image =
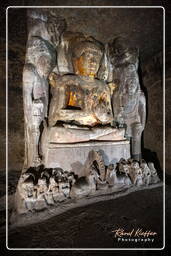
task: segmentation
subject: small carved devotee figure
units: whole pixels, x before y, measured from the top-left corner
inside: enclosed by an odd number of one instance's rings
[[[46,193],[48,189],[47,184],[46,178],[40,178],[38,179],[37,188],[37,196],[40,197]]]
[[[96,190],[96,179],[95,181],[96,177],[95,179],[95,174],[94,170],[91,170],[90,173],[87,178],[89,184],[89,188],[90,194],[94,193]]]
[[[25,180],[22,184],[22,193],[21,195],[25,202],[26,208],[29,211],[33,211],[35,207],[36,197],[36,193],[33,181],[29,179],[30,180]]]
[[[117,174],[117,170],[116,165],[111,164],[111,165],[108,166],[106,175],[107,183],[108,181],[109,185],[113,185],[117,187],[118,186],[130,186],[132,184],[130,179],[129,176],[122,172],[122,173]]]
[[[57,176],[54,177],[54,175],[51,180],[48,182],[50,182],[49,185],[50,192],[52,192],[52,197],[54,202],[56,203],[62,201],[63,201],[64,197],[63,193],[61,192],[59,192],[59,183],[61,179],[61,177]],[[58,181],[55,180],[58,179]]]
[[[123,164],[126,164],[126,160],[123,158],[121,158],[118,163],[118,169],[119,173],[122,173],[123,171]]]
[[[149,162],[148,165],[151,171],[151,183],[158,183],[160,180],[158,176],[157,171],[155,168],[153,163],[151,162]]]
[[[130,165],[128,163],[125,159],[121,158],[119,162],[118,169],[119,169],[119,173],[122,174],[126,174],[124,175],[128,176],[130,170],[128,169],[130,169]]]
[[[46,198],[47,202],[49,205],[53,205],[54,203],[54,193],[55,195],[57,191],[58,193],[58,185],[54,177],[53,176],[49,178],[49,185],[48,189],[46,193]]]
[[[130,166],[126,163],[127,164],[123,164],[123,172],[127,177],[129,174],[130,170]]]
[[[151,181],[151,171],[146,162],[144,162],[146,161],[142,159],[140,162],[140,166],[142,171],[143,177],[143,182],[145,185],[149,185]]]
[[[46,201],[48,205],[53,205],[54,203],[53,193],[52,190],[47,190],[46,194],[45,195]]]
[[[38,179],[37,188],[37,199],[36,206],[35,206],[37,210],[39,210],[43,209],[47,207],[46,200],[46,194],[48,190],[46,178],[41,177]]]
[[[119,184],[126,186],[130,186],[132,183],[130,177],[124,173],[125,174],[122,173],[118,175],[117,174],[114,175],[116,175],[115,179],[116,181],[116,185]],[[116,173],[116,171],[114,172]]]
[[[69,198],[70,189],[70,185],[68,179],[64,177],[61,177],[61,179],[58,179],[59,192],[61,196],[61,201],[63,197],[63,200],[67,198],[68,196]]]
[[[53,177],[55,181],[55,184],[53,180],[52,179],[53,194],[53,198],[55,202],[59,202],[65,200],[65,196],[62,189],[63,184],[62,180],[63,180],[62,174],[63,176],[63,172],[62,168],[54,168],[52,172],[53,172]]]
[[[70,192],[70,185],[69,181],[67,177],[64,177],[63,180],[63,192],[66,198],[67,197],[68,199]]]
[[[139,170],[141,173],[140,165],[139,167],[139,162],[135,160],[131,163],[130,168],[129,175],[133,184],[135,184],[135,183],[136,176]]]
[[[49,181],[49,185],[48,190],[52,191],[53,192],[54,190],[55,192],[58,187],[58,185],[56,181],[54,176],[50,177]]]
[[[134,178],[134,185],[139,186],[143,185],[144,184],[143,181],[143,174],[141,169],[139,168],[135,168],[135,169],[134,173],[135,171]]]
[[[116,174],[115,167],[117,167],[113,164],[111,164],[107,167],[106,178],[106,182],[110,185],[108,186],[112,186],[116,184]]]

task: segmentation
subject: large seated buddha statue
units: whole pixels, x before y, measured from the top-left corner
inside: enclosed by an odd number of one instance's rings
[[[80,125],[94,126],[98,124],[109,124],[113,119],[111,104],[111,97],[110,88],[103,82],[95,78],[96,75],[99,68],[101,59],[103,54],[102,47],[99,43],[91,41],[85,41],[77,43],[73,52],[73,63],[75,75],[65,75],[60,78],[56,80],[56,82],[52,91],[53,96],[51,101],[49,115],[49,125],[51,126],[55,125],[57,121],[69,122],[73,122]]]
[[[97,79],[97,75],[103,55],[103,45],[92,37],[88,37],[83,40],[79,40],[72,45],[71,56],[74,74],[66,74],[62,76],[58,76],[53,73],[52,72],[49,78],[51,86],[51,94],[52,96],[50,102],[47,127],[45,127],[42,138],[42,144],[48,141],[50,143],[71,143],[94,140],[107,140],[111,141],[116,140],[123,140],[125,130],[112,127],[113,117],[113,113],[111,101],[113,90],[108,84],[101,80]]]

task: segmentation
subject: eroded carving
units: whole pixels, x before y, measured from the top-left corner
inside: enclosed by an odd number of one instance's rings
[[[26,57],[23,73],[23,91],[24,107],[25,129],[25,167],[36,166],[40,165],[41,161],[39,151],[40,130],[40,126],[47,117],[48,113],[49,91],[48,77],[50,73],[56,65],[56,47],[58,46],[61,34],[65,28],[65,22],[63,18],[57,17],[49,16],[45,14],[34,11],[29,11],[28,13],[30,28],[28,37]]]
[[[86,163],[88,170],[87,174],[84,176],[78,177],[75,173],[58,168],[49,169],[42,166],[36,169],[35,167],[23,174],[20,179],[18,192],[19,204],[18,211],[22,213],[30,211],[37,211],[45,209],[58,203],[62,203],[64,201],[74,199],[78,200],[85,197],[89,196],[89,197],[98,195],[100,193],[109,193],[131,187],[147,186],[151,184],[154,184],[160,181],[153,163],[148,164],[142,159],[138,161],[131,159],[126,160],[122,158],[118,163],[105,166],[103,156],[100,151],[91,151],[89,154],[89,159]],[[34,176],[34,171],[38,175]]]
[[[139,79],[138,74],[138,49],[129,46],[126,39],[120,37],[113,40],[108,46],[108,56],[111,69],[110,70],[110,76],[111,82],[116,84],[116,88],[113,94],[113,103],[114,119],[115,125],[126,125],[126,133],[129,138],[131,138],[132,144],[132,154],[133,158],[137,159],[141,159],[141,135],[144,129],[146,120],[146,102],[144,94],[140,87]]]

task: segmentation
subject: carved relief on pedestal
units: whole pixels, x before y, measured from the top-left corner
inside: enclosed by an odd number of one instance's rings
[[[118,163],[105,166],[102,154],[98,151],[90,151],[86,163],[87,175],[79,177],[75,173],[58,168],[48,169],[42,166],[37,168],[33,167],[20,177],[17,194],[18,198],[18,204],[17,209],[18,213],[23,213],[43,210],[50,206],[54,206],[54,205],[64,201],[68,202],[72,199],[76,199],[78,200],[82,198],[94,196],[101,194],[115,192],[126,188],[135,187],[144,187],[160,182],[157,172],[152,163],[147,163],[142,158],[140,162],[132,159],[124,160],[126,159],[121,159]]]

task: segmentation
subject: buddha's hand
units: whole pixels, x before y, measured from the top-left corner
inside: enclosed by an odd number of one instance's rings
[[[99,103],[101,104],[97,104],[94,108],[93,110],[94,112],[95,117],[99,120],[101,124],[105,124],[110,123],[113,119],[112,111],[111,108],[104,103]]]

